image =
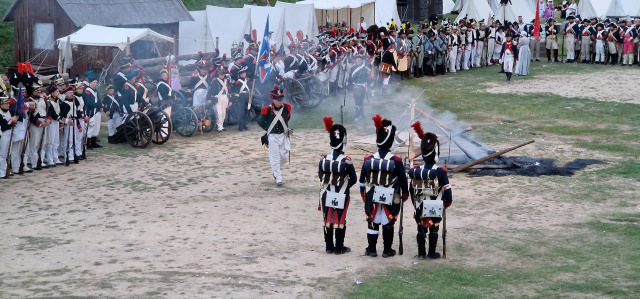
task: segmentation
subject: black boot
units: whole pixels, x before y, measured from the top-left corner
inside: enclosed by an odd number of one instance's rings
[[[86,147],[87,149],[91,149],[92,150],[94,148],[92,140],[92,138],[87,138],[87,142]]]
[[[325,227],[324,230],[324,236],[326,247],[326,253],[329,254],[334,253],[334,249],[335,249],[333,241],[333,230],[334,229]]]
[[[426,240],[426,235],[422,229],[422,228],[419,229],[422,231],[418,232],[416,239],[417,237],[418,253],[418,258],[421,259],[425,259],[426,257],[426,250],[425,246]]]
[[[341,229],[335,229],[335,239],[336,239],[334,251],[335,254],[343,254],[351,251],[350,247],[344,246],[344,240],[346,232],[346,227],[345,227]]]
[[[547,58],[548,58],[547,62],[551,62],[552,61],[551,58],[551,49],[546,49]]]
[[[558,55],[558,49],[554,49],[553,51],[554,53],[554,62],[558,63],[559,62]]]
[[[99,145],[96,140],[97,138],[98,137],[93,137],[91,138],[92,140],[93,148],[101,148],[103,147]]]
[[[436,252],[436,247],[438,239],[438,233],[436,232],[430,232],[429,235],[429,247],[427,257],[427,259],[437,259],[441,257],[441,253]]]
[[[372,257],[376,257],[377,256],[377,252],[376,247],[379,234],[367,234],[368,246],[365,250],[365,255]]]
[[[383,226],[382,230],[383,240],[384,249],[382,255],[383,259],[384,258],[396,255],[396,250],[392,249],[393,240],[394,236],[394,226],[392,225],[386,225],[388,226]]]
[[[620,56],[616,53],[617,54],[612,54],[612,57],[610,65],[616,65],[616,64],[618,60],[618,56]]]

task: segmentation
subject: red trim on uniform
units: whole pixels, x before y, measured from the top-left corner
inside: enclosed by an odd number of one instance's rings
[[[401,157],[396,155],[393,159],[398,162],[403,162]]]
[[[267,115],[268,113],[268,108],[270,107],[266,106],[262,108],[261,113],[263,115]]]
[[[448,185],[443,186],[443,190],[447,190],[451,188],[450,184],[446,184]]]
[[[372,154],[368,154],[364,157],[364,161],[370,160],[373,156]]]
[[[366,199],[365,192],[360,192],[363,202],[366,203]]]

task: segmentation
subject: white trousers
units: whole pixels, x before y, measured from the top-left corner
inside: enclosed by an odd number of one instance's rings
[[[24,155],[29,157],[30,160],[33,167],[35,167],[38,160],[39,155],[38,151],[40,147],[43,137],[42,132],[43,134],[44,127],[39,127],[33,124],[32,123],[29,129],[30,133],[28,155]],[[43,149],[45,148],[43,145]]]
[[[575,36],[572,34],[567,34],[565,37],[566,48],[567,56],[566,60],[574,60],[575,58]]]
[[[87,124],[82,120],[77,120],[79,121],[82,129],[78,130],[76,126],[75,131],[76,129],[75,133],[76,141],[75,139],[76,148],[75,148],[77,156],[81,156],[82,152],[82,144],[83,134],[86,129],[87,131]]]
[[[581,38],[582,42],[581,53],[581,57],[582,61],[589,61],[591,58],[591,45],[589,44],[591,41],[591,37],[589,36],[584,36]]]
[[[19,169],[22,151],[23,145],[26,140],[27,131],[26,129],[27,121],[21,121],[14,127],[13,136],[10,153],[11,163],[13,173],[17,173]]]
[[[58,156],[60,144],[60,140],[59,121],[52,120],[51,124],[46,128],[46,134],[45,132],[47,148],[46,146],[45,160],[48,165],[55,165],[56,163],[60,163]]]
[[[495,46],[496,46],[495,41],[495,39],[489,39],[487,43],[487,50],[486,65],[492,65],[491,60],[493,59]]]
[[[617,43],[609,41],[607,42],[608,44],[608,49],[610,54],[616,54],[618,53],[617,49],[616,44]]]
[[[268,134],[269,146],[269,159],[271,168],[276,181],[277,182],[282,182],[282,176],[281,167],[288,162],[289,158],[290,146],[290,141],[288,137],[284,134]]]
[[[11,129],[4,131],[0,139],[0,177],[4,177],[7,165],[6,162],[7,156],[9,149],[10,146],[9,141],[11,138],[12,133]]]
[[[109,136],[113,136],[116,132],[117,127],[122,124],[123,121],[121,116],[119,112],[115,112],[108,121],[107,123]]]
[[[504,55],[503,60],[503,67],[504,71],[508,73],[513,72],[514,62],[515,61],[514,56],[510,55]]]
[[[203,103],[205,103],[207,95],[207,89],[201,88],[203,89],[199,89],[193,92],[192,105],[194,107],[195,107]]]
[[[550,50],[554,49],[558,49],[558,45],[557,40],[556,38],[547,38],[545,44],[546,45],[546,49],[550,49]]]
[[[473,53],[473,49],[472,51],[473,46],[471,45],[466,45],[464,52],[463,62],[461,67],[462,67],[463,70],[468,70],[470,66],[471,62],[472,55]]]
[[[460,70],[461,69],[461,65],[465,50],[463,49],[465,48],[458,48],[457,52],[456,63],[456,70]]]
[[[97,111],[95,114],[89,121],[87,132],[87,138],[96,137],[99,135],[101,122],[101,112]]]
[[[454,73],[456,72],[457,52],[457,47],[454,46],[449,52],[448,54],[449,56],[449,72]]]
[[[605,60],[605,51],[604,44],[603,40],[597,40],[596,43],[596,52],[595,61],[598,62],[604,62]]]
[[[67,150],[69,154],[69,156],[68,161],[73,161],[75,156],[74,151],[74,140],[73,131],[71,130],[75,130],[77,136],[77,127],[68,125],[69,124],[65,124],[64,126],[63,137],[63,149],[62,154],[64,157],[65,162],[67,159]]]
[[[500,59],[502,48],[502,44],[495,44],[494,47],[493,57],[494,61],[498,61]]]
[[[218,99],[216,105],[216,112],[217,116],[216,121],[217,129],[222,131],[223,127],[224,121],[226,117],[227,108],[229,103],[228,97],[225,95],[221,95]]]
[[[480,67],[482,61],[483,55],[484,42],[482,41],[478,41],[477,43],[477,47],[475,48],[474,63],[473,62],[474,67]]]

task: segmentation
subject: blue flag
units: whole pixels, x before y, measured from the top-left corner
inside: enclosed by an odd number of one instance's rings
[[[16,108],[17,108],[16,112],[25,119],[26,119],[26,107],[22,90],[22,87],[20,87],[16,98]]]
[[[271,69],[270,60],[270,48],[268,35],[269,33],[269,15],[267,18],[264,35],[258,57],[258,61],[257,70],[261,83],[264,83],[268,77]]]

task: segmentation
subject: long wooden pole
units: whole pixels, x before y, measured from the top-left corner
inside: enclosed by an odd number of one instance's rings
[[[535,140],[531,140],[529,141],[524,143],[495,153],[487,156],[470,162],[453,169],[453,172],[459,172],[463,171],[468,168],[473,166],[487,161],[519,148],[524,146],[535,142]]]

